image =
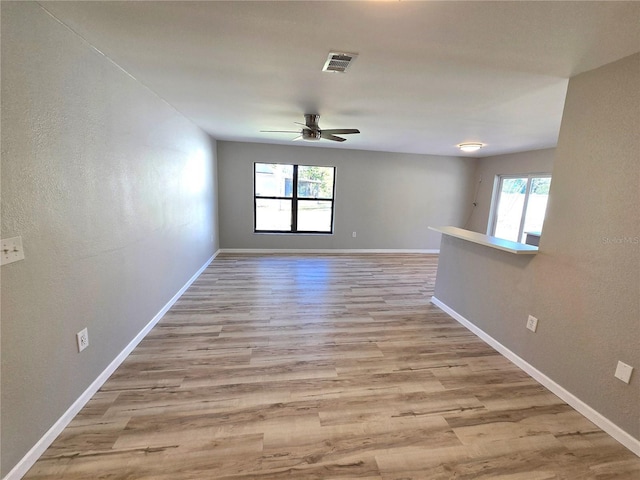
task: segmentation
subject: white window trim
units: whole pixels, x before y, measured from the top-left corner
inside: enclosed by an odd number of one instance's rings
[[[548,172],[542,172],[540,173],[501,174],[495,175],[489,217],[487,227],[487,235],[494,236],[497,222],[497,213],[498,211],[501,187],[503,179],[527,178],[527,188],[523,205],[523,209],[521,215],[518,238],[522,237],[525,219],[526,215],[524,214],[527,208],[531,186],[532,185],[531,178],[552,178],[552,174]]]

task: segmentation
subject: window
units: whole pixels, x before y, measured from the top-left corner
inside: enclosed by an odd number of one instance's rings
[[[551,180],[551,174],[533,174],[531,175],[497,176],[491,218],[490,235],[509,240],[524,243],[527,233],[541,233],[543,225]]]
[[[333,233],[334,198],[335,182],[335,167],[311,166],[284,164],[254,163],[254,233]]]

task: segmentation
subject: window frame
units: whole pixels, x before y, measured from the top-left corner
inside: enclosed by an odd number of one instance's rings
[[[532,179],[537,178],[547,178],[552,179],[552,174],[548,172],[540,173],[499,174],[495,176],[489,219],[486,233],[490,236],[495,236],[498,220],[498,213],[500,206],[500,194],[502,190],[503,180],[510,179],[527,178],[527,187],[525,192],[525,196],[522,209],[520,213],[520,223],[516,243],[523,243],[518,240],[522,239],[524,227],[532,184]]]
[[[253,162],[253,175],[254,179],[253,183],[254,211],[253,234],[282,234],[305,235],[333,235],[334,231],[335,205],[336,179],[336,166],[313,165],[272,162]],[[292,194],[290,197],[284,196],[277,196],[257,195],[256,190],[257,185],[256,164],[273,165],[284,165],[293,167],[292,186]],[[319,197],[312,198],[306,197],[298,197],[298,167],[308,167],[333,168],[333,182],[331,194],[331,198]],[[291,230],[257,230],[257,204],[259,199],[270,200],[283,200],[291,202]],[[314,201],[331,202],[331,210],[330,231],[324,231],[298,230],[298,204],[306,201]]]

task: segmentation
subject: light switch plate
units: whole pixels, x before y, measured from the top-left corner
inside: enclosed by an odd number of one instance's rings
[[[633,371],[633,367],[622,362],[618,361],[617,367],[615,373],[615,377],[628,384],[630,381],[631,375]]]
[[[1,240],[0,253],[1,262],[0,264],[3,265],[15,262],[24,259],[24,251],[22,245],[22,240],[21,236],[10,238]]]

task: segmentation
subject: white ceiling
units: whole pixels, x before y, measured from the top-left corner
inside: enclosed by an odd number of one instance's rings
[[[40,2],[44,8],[211,135],[220,140],[289,144],[295,134],[260,133],[260,130],[295,130],[294,121],[303,122],[303,113],[319,113],[321,128],[359,128],[362,134],[348,136],[347,143],[320,141],[316,146],[446,155],[460,155],[454,145],[470,140],[487,144],[477,157],[556,146],[568,78],[640,51],[640,2],[270,2],[93,2]],[[320,72],[329,53],[333,50],[359,53],[358,58],[345,75]]]

